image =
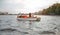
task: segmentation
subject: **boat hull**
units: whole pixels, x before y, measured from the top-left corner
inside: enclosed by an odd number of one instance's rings
[[[17,18],[17,20],[24,21],[22,20],[27,21],[33,21],[40,20],[40,18]]]

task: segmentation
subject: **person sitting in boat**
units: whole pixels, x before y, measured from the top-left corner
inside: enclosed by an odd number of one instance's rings
[[[29,13],[29,17],[32,18],[30,17],[34,18],[35,16],[33,14]]]
[[[31,13],[29,13],[29,17],[31,17]]]

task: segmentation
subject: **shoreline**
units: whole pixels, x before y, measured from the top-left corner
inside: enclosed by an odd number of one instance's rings
[[[45,16],[60,16],[60,15],[44,15]],[[6,14],[9,15],[19,15],[17,14]],[[42,15],[42,16],[43,16],[43,15]]]

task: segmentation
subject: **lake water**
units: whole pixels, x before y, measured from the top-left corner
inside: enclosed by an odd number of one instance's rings
[[[48,35],[48,33],[46,34],[40,34],[41,32],[46,31],[59,32],[60,32],[60,16],[46,16],[42,15],[38,16],[42,19],[38,22],[36,21],[30,21],[32,22],[28,21],[18,21],[16,17],[16,15],[0,15],[0,30],[5,29],[10,29],[8,28],[17,29],[14,31],[10,31],[6,30],[4,31],[0,31],[0,35]],[[30,22],[31,24],[32,25],[29,24]],[[49,34],[52,35],[54,34]],[[56,28],[56,29],[55,30],[55,28]],[[59,35],[59,34],[58,33],[58,35]]]

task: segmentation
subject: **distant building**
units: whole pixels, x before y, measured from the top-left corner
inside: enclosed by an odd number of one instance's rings
[[[7,15],[9,13],[7,12],[0,12],[0,15]]]

